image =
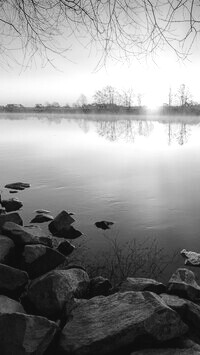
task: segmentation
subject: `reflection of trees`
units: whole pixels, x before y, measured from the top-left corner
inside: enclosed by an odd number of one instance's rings
[[[97,133],[101,136],[111,141],[115,141],[120,139],[129,142],[134,142],[136,136],[149,136],[151,132],[153,129],[153,123],[148,121],[135,121],[128,119],[127,120],[109,121],[97,121],[96,123],[97,129]]]
[[[188,139],[191,134],[191,129],[185,123],[181,123],[177,124],[168,123],[167,126],[168,141],[168,145],[172,145],[171,144],[176,142],[180,145],[183,145],[187,143],[188,141]]]

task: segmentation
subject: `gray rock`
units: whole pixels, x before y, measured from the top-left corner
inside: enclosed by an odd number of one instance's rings
[[[27,273],[21,270],[2,264],[0,264],[0,293],[7,295],[15,297],[21,294],[27,284],[29,280],[28,275]]]
[[[176,311],[180,315],[184,322],[190,326],[194,327],[194,329],[199,329],[200,327],[200,306],[191,301],[184,299],[180,298],[177,296],[165,294],[161,294],[161,296],[163,300],[168,306]]]
[[[195,279],[195,274],[191,271],[187,269],[183,268],[180,268],[176,270],[176,271],[169,280],[167,290],[168,288],[168,293],[171,293],[179,296],[185,298],[189,299],[193,301],[197,301],[200,297],[200,287],[197,283]]]
[[[183,249],[180,254],[185,258],[185,265],[187,265],[199,267],[200,265],[200,254],[195,252],[189,251],[185,251],[187,250]]]
[[[108,295],[110,290],[111,290],[112,286],[109,280],[101,276],[99,276],[90,280],[90,297],[93,297],[101,295],[106,296]]]
[[[22,263],[22,269],[25,270],[29,274],[30,278],[35,278],[48,272],[52,270],[58,266],[66,261],[66,257],[57,251],[46,246],[40,244],[34,245],[26,245],[24,248]]]
[[[2,230],[3,234],[4,234],[13,240],[16,245],[37,244],[41,244],[52,247],[52,241],[50,240],[52,239],[45,235],[45,233],[37,226],[23,226],[25,227],[20,226],[15,223],[11,222],[6,222],[3,226]]]
[[[14,256],[15,248],[14,242],[9,238],[5,236],[1,235],[0,236],[0,263],[2,264],[6,264],[13,263],[13,260],[12,260]]]
[[[48,226],[51,233],[56,236],[65,238],[66,234],[66,232],[68,232],[70,228],[70,225],[75,221],[71,216],[71,215],[64,210],[61,212],[60,212]]]
[[[62,254],[66,256],[70,255],[73,251],[75,248],[75,246],[65,239],[63,238],[52,237],[52,244],[53,248],[57,250]]]
[[[159,342],[169,340],[178,337],[187,332],[188,328],[182,321],[177,313],[167,307],[160,297],[150,292],[126,292],[124,293],[116,293],[107,297],[101,296],[95,297],[80,303],[77,307],[73,309],[70,319],[63,329],[61,334],[59,346],[62,351],[74,355],[104,355],[121,350],[123,354],[123,348],[131,345],[140,340],[143,345],[146,337],[154,342]]]
[[[134,291],[150,291],[158,294],[162,293],[166,291],[166,286],[162,283],[158,282],[153,279],[143,278],[134,278],[128,277],[120,286],[119,292]]]
[[[26,314],[26,313],[22,305],[18,302],[12,299],[7,297],[8,296],[0,295],[0,314],[11,313],[15,313],[17,312]]]
[[[9,313],[7,314],[0,314],[0,347],[2,355],[42,355],[45,351],[51,342],[58,329],[58,327],[55,322],[50,321],[46,318],[37,316],[29,315],[21,313]]]
[[[34,306],[38,313],[44,315],[48,317],[55,317],[59,318],[62,312],[63,308],[67,306],[69,309],[74,303],[74,297],[80,298],[84,297],[88,290],[89,284],[89,278],[86,272],[82,270],[78,269],[72,269],[68,270],[55,270],[33,281],[30,285],[28,291],[28,298]]]
[[[17,190],[24,190],[25,188],[29,188],[31,185],[29,183],[17,182],[16,183],[12,183],[5,185],[5,188]]]
[[[14,198],[10,199],[1,201],[1,205],[6,209],[6,212],[11,212],[19,210],[23,205],[23,203],[16,198]]]
[[[53,216],[52,216],[48,214],[44,214],[42,213],[37,215],[31,220],[30,224],[31,223],[42,223],[50,221],[54,219]]]
[[[1,232],[2,228],[6,222],[12,222],[18,225],[23,225],[23,222],[20,216],[17,212],[13,212],[15,213],[1,214],[0,217],[0,230]]]

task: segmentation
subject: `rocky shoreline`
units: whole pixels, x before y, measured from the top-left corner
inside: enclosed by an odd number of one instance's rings
[[[158,354],[173,355],[182,354],[186,355],[200,354],[200,287],[197,283],[193,272],[186,268],[179,268],[172,276],[166,285],[155,280],[144,278],[129,277],[115,288],[111,285],[110,281],[99,275],[91,279],[85,269],[80,266],[72,264],[70,258],[75,248],[70,240],[82,235],[72,225],[74,221],[73,214],[62,210],[55,218],[45,210],[37,210],[36,221],[32,220],[30,225],[23,227],[23,220],[17,211],[24,205],[17,199],[1,200],[0,221],[0,354],[5,355],[55,355],[59,354],[74,355],[101,355],[112,354],[143,355]],[[182,254],[186,259],[186,264],[199,266],[200,260],[199,254],[183,250]],[[29,184],[17,183],[7,185],[6,188],[14,188],[10,192],[31,187]],[[41,228],[34,224],[48,222],[49,234],[45,234]],[[103,227],[109,227],[110,222],[106,222]]]

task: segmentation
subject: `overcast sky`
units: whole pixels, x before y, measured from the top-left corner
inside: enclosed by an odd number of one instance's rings
[[[90,51],[74,40],[72,47],[66,54],[67,58],[53,58],[53,64],[58,68],[57,70],[49,65],[43,68],[39,64],[33,65],[25,70],[14,64],[10,69],[0,67],[1,82],[0,91],[0,104],[4,105],[8,103],[20,103],[24,105],[34,105],[38,103],[42,104],[56,102],[62,105],[74,103],[82,93],[87,96],[88,102],[92,102],[95,91],[101,89],[106,85],[110,85],[123,90],[132,87],[136,94],[141,93],[143,98],[142,103],[150,106],[158,105],[168,101],[168,94],[170,86],[174,95],[179,86],[184,83],[188,86],[192,94],[193,100],[200,102],[200,51],[197,43],[193,49],[193,53],[188,59],[183,62],[179,62],[177,58],[172,52],[166,51],[159,52],[155,58],[155,63],[149,58],[140,62],[133,58],[128,64],[125,60],[123,63],[108,59],[107,64],[97,71],[95,69],[99,59],[99,55],[95,50]]]

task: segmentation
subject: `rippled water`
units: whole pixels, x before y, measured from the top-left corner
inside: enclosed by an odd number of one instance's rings
[[[102,241],[105,237],[116,238],[121,241],[140,240],[144,238],[156,238],[161,246],[169,253],[180,250],[184,248],[200,252],[200,126],[198,122],[191,124],[183,122],[168,123],[166,117],[165,122],[144,119],[136,120],[112,116],[110,120],[102,115],[96,116],[29,115],[0,115],[0,155],[1,187],[10,182],[22,181],[31,183],[31,188],[16,194],[24,203],[24,207],[21,213],[27,224],[34,215],[34,210],[40,208],[49,209],[54,216],[62,209],[74,212],[76,217],[75,226],[85,234],[83,238],[91,248],[92,252],[102,249]],[[114,221],[114,225],[109,231],[103,232],[95,227],[94,222],[101,220]],[[180,257],[178,264],[183,267],[183,262]],[[3,196],[7,197],[8,193],[3,189]]]

